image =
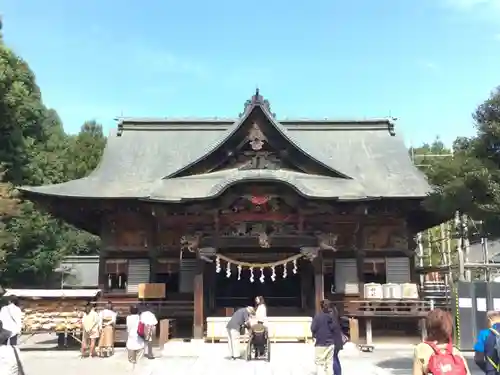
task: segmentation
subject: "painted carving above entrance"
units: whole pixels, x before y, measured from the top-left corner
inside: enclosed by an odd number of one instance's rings
[[[217,169],[236,169],[245,170],[258,169],[277,170],[282,168],[300,171],[300,169],[294,166],[292,162],[287,159],[287,153],[284,151],[279,151],[275,146],[273,147],[259,122],[252,122],[246,131],[246,135],[239,145],[233,150],[228,152],[228,158],[226,162]],[[285,145],[279,145],[284,147]]]
[[[406,227],[403,225],[398,226],[394,225],[395,226],[372,226],[364,228],[364,244],[363,248],[366,250],[385,250],[392,249],[405,250],[409,247]]]

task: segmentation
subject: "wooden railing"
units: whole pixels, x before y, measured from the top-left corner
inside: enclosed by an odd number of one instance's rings
[[[178,301],[170,300],[153,300],[147,302],[151,307],[154,313],[157,315],[158,319],[169,318],[173,318],[192,317],[194,312],[194,302],[185,300]],[[142,302],[137,298],[117,297],[106,296],[105,299],[98,301],[98,308],[104,308],[107,301],[111,301],[115,311],[119,317],[127,316],[130,312],[130,307],[134,305],[138,305]]]

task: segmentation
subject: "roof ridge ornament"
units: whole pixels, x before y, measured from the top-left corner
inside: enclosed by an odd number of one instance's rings
[[[243,113],[240,113],[239,117],[241,117],[246,113],[252,108],[255,106],[260,106],[268,111],[272,116],[274,119],[277,115],[271,111],[271,107],[269,101],[262,96],[258,87],[257,86],[255,93],[251,98],[252,99],[247,100],[244,105],[244,109]]]

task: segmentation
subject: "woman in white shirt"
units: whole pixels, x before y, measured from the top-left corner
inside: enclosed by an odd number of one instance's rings
[[[126,346],[128,353],[128,360],[135,365],[142,356],[144,348],[144,339],[138,335],[138,330],[139,326],[140,318],[139,312],[137,306],[131,306],[130,310],[130,314],[131,315],[127,316],[126,323],[128,337],[127,338]]]
[[[267,310],[265,302],[263,296],[257,296],[255,299],[256,306],[255,313],[255,318],[257,322],[261,322],[265,325],[267,325]]]
[[[85,307],[85,312],[82,319],[82,338],[81,353],[82,357],[86,357],[87,346],[90,345],[89,353],[88,355],[94,357],[96,356],[95,349],[96,341],[100,335],[100,323],[99,314],[95,310],[95,306],[92,304],[90,304]]]
[[[108,301],[106,308],[100,312],[101,335],[99,342],[99,352],[100,356],[111,356],[114,352],[114,331],[116,322],[117,314],[113,311],[113,307],[112,302]]]

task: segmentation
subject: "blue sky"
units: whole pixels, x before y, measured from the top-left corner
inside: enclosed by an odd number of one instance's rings
[[[311,0],[306,2],[277,0],[230,1],[110,0],[1,0],[0,7],[4,20],[4,35],[8,44],[27,60],[37,77],[46,104],[56,109],[62,118],[67,131],[75,132],[86,119],[97,119],[108,129],[115,125],[114,118],[119,115],[156,117],[175,116],[236,116],[258,85],[278,117],[353,118],[394,116],[399,118],[396,131],[403,134],[407,143],[416,145],[439,134],[448,144],[458,135],[471,135],[474,131],[470,113],[500,82],[500,0]]]

